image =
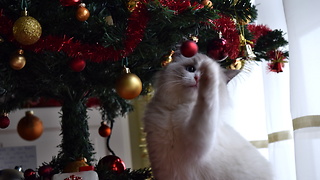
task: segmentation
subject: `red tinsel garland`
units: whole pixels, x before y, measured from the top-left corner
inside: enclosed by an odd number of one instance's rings
[[[265,25],[261,25],[249,24],[247,27],[248,31],[253,34],[254,39],[250,40],[255,44],[260,37],[266,35],[267,33],[273,31],[270,28]]]
[[[219,32],[221,32],[224,39],[226,39],[226,47],[225,45],[226,52],[231,59],[234,59],[238,57],[239,51],[239,46],[240,42],[239,37],[239,33],[236,27],[236,25],[234,21],[229,17],[225,15],[219,14],[220,16],[221,17],[217,19],[212,21],[212,22],[215,26],[215,29]]]

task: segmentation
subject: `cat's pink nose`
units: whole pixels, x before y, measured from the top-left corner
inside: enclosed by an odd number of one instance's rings
[[[199,77],[198,76],[194,76],[195,81],[198,82],[199,81]]]

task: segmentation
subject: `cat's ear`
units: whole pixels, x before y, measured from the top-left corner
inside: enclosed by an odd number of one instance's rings
[[[224,72],[226,76],[226,81],[227,83],[231,80],[241,72],[241,70],[237,70],[225,69]]]

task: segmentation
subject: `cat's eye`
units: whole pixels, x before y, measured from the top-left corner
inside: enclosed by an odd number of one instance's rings
[[[196,68],[194,66],[190,65],[189,65],[185,67],[186,70],[190,72],[195,72]]]

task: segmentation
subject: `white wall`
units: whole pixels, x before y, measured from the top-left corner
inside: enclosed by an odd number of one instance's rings
[[[51,161],[52,157],[57,155],[60,149],[56,147],[61,143],[61,138],[59,135],[61,131],[60,128],[60,120],[59,115],[60,107],[54,107],[52,108],[37,108],[18,110],[13,113],[9,114],[10,124],[8,128],[4,129],[0,129],[0,147],[32,146],[36,146],[37,156],[37,166],[40,166],[43,162],[47,162]],[[110,145],[112,149],[125,163],[127,167],[131,167],[131,156],[130,149],[128,121],[127,117],[120,117],[115,120],[112,137],[110,141]],[[32,141],[28,141],[21,139],[16,130],[17,124],[21,118],[25,116],[25,112],[29,110],[33,110],[35,116],[39,117],[43,121],[44,131],[42,135],[36,140]],[[89,109],[88,112],[89,117],[88,123],[89,125],[90,139],[94,146],[96,154],[94,158],[98,160],[107,155],[106,139],[100,136],[98,132],[99,126],[100,128],[101,118],[99,111],[95,109]],[[27,167],[30,168],[37,168],[35,167]],[[13,168],[12,166],[7,168]]]

